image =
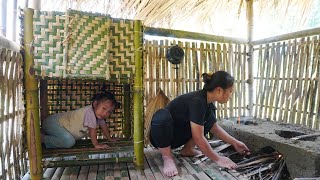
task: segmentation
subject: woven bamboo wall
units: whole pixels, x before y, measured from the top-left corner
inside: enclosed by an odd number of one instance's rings
[[[132,129],[132,121],[131,117],[132,101],[130,97],[130,89],[131,89],[129,84],[126,85],[113,83],[109,83],[103,80],[91,80],[67,79],[51,79],[47,80],[42,80],[40,85],[41,89],[41,118],[43,120],[50,114],[65,112],[77,109],[92,104],[91,98],[96,94],[101,92],[101,88],[105,87],[106,90],[111,92],[115,95],[118,102],[120,102],[120,107],[116,108],[114,113],[108,118],[107,123],[109,127],[110,132],[113,136],[118,137],[130,136]],[[130,113],[126,117],[125,113]]]
[[[66,13],[56,12],[45,12],[35,11],[34,16],[34,24],[35,68],[37,76],[46,77],[57,77],[62,78],[69,77],[76,78],[78,77],[91,79],[95,78],[106,79],[115,82],[123,82],[127,83],[132,79],[134,70],[133,43],[133,20],[113,19],[106,15],[89,13],[70,10]]]
[[[257,56],[258,66],[258,70],[255,77],[256,87],[256,93],[255,116],[261,118],[265,118],[285,123],[298,124],[312,128],[319,129],[320,125],[320,53],[320,47],[319,36],[315,36],[311,37],[292,39],[285,41],[271,43],[255,46],[254,50]]]
[[[146,40],[144,46],[144,72],[145,104],[149,103],[150,99],[155,96],[159,89],[162,89],[171,100],[182,94],[202,89],[203,85],[202,81],[201,74],[205,72],[214,72],[219,70],[223,70],[227,71],[233,75],[236,81],[235,86],[235,91],[230,101],[226,104],[217,104],[218,109],[217,114],[218,117],[236,117],[248,115],[247,106],[248,101],[247,100],[248,96],[246,79],[248,79],[247,70],[247,64],[246,45],[240,44],[230,44],[226,43],[206,42],[176,41],[167,39],[150,41]],[[175,70],[175,65],[170,64],[165,57],[168,47],[177,44],[184,49],[185,57],[182,63]]]
[[[0,141],[1,145],[0,162],[0,179],[18,179],[28,171],[27,166],[26,152],[23,145],[24,140],[23,137],[24,129],[22,125],[24,116],[23,87],[22,80],[23,76],[22,69],[22,57],[19,52],[15,52],[5,49],[0,49],[0,110]]]

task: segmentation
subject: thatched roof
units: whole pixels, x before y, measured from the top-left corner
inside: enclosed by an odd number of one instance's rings
[[[143,20],[145,25],[148,26],[199,32],[210,34],[231,36],[236,37],[241,37],[246,34],[246,0],[47,0],[42,2],[42,10],[64,10],[68,8],[79,10],[105,13],[109,14],[113,17],[120,18],[138,19]],[[271,35],[279,33],[283,33],[288,28],[293,31],[304,29],[309,26],[310,16],[314,16],[317,11],[317,8],[320,4],[320,0],[254,0],[254,14],[256,31],[265,31]]]

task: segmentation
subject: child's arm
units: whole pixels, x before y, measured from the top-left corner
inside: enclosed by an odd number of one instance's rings
[[[113,142],[119,140],[114,138],[113,138],[110,136],[110,132],[108,127],[105,123],[104,125],[101,125],[102,132],[105,138],[108,139],[108,140]]]
[[[89,131],[89,135],[91,139],[91,141],[95,148],[104,149],[110,148],[109,147],[109,146],[105,144],[99,144],[97,138],[97,132],[96,128],[92,128],[88,127]]]

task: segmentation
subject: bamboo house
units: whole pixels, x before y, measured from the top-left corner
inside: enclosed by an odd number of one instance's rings
[[[2,145],[0,156],[0,179],[189,179],[307,179],[320,179],[320,25],[319,0],[290,0],[268,1],[241,0],[225,1],[196,0],[192,1],[174,0],[159,0],[83,1],[64,0],[32,1],[2,0],[0,30],[0,138]],[[230,100],[224,104],[216,104],[218,122],[228,133],[246,143],[256,156],[242,160],[229,145],[217,140],[210,133],[206,136],[211,146],[216,152],[229,157],[239,165],[235,170],[221,169],[216,163],[204,157],[200,158],[179,156],[178,151],[173,151],[179,174],[172,178],[167,177],[162,170],[163,164],[159,150],[150,145],[149,132],[152,115],[157,109],[162,108],[177,96],[202,89],[203,85],[201,74],[214,71],[225,70],[235,78],[234,91]],[[46,149],[41,143],[41,124],[49,115],[73,110],[90,104],[92,95],[100,92],[102,88],[112,92],[120,104],[107,122],[111,135],[121,140],[114,142],[104,140],[102,132],[98,131],[97,138],[99,142],[109,145],[109,149],[95,149],[88,137],[80,139],[73,148],[65,149]],[[175,46],[181,47],[184,55],[181,63],[175,64],[168,60],[168,51]]]

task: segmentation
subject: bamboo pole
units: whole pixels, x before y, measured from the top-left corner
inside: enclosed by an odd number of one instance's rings
[[[1,9],[0,13],[1,12],[0,16],[1,14],[0,21],[0,33],[4,35],[5,36],[6,36],[6,32],[7,30],[6,26],[7,22],[7,0],[2,0],[0,1],[1,3]]]
[[[143,71],[142,44],[142,25],[140,20],[135,20],[134,23],[134,46],[135,52],[134,50],[135,66],[135,77],[133,89],[134,111],[134,141],[135,165],[140,168],[144,167],[144,150],[143,152],[144,144],[144,133],[143,112]]]
[[[12,50],[17,52],[21,49],[20,48],[18,44],[14,42],[9,40],[2,36],[0,36],[0,48],[4,48]]]
[[[248,65],[248,83],[249,101],[249,107],[248,105],[249,112],[249,116],[253,116],[253,61],[253,45],[251,44],[253,32],[253,0],[247,0],[247,38],[249,43],[248,44],[248,57],[247,61]]]
[[[38,83],[36,79],[34,74],[33,63],[33,54],[31,45],[33,40],[33,10],[25,7],[24,12],[24,34],[25,54],[24,77],[24,83],[26,95],[25,94],[26,110],[27,134],[28,154],[30,165],[30,175],[32,180],[41,179],[42,177],[42,169],[41,165],[42,157],[42,152],[40,138],[40,127],[39,108]]]
[[[70,160],[52,161],[44,161],[44,167],[50,168],[55,167],[60,167],[79,166],[85,166],[98,165],[102,165],[108,163],[121,163],[132,162],[133,158],[131,157],[113,157],[115,158],[102,159],[98,159],[80,160]]]
[[[124,84],[124,101],[123,107],[124,105],[124,118],[123,127],[124,131],[123,133],[125,137],[126,138],[130,138],[132,137],[131,130],[131,112],[131,85],[129,84]]]
[[[167,29],[160,28],[146,27],[144,31],[145,34],[150,35],[158,36],[171,37],[178,38],[189,39],[213,42],[230,43],[246,43],[246,40],[242,39],[235,38],[231,37],[227,37],[212,35],[199,33],[183,31],[179,30],[175,30]]]
[[[252,45],[256,45],[265,44],[273,42],[282,41],[286,40],[299,38],[304,37],[316,35],[319,35],[320,33],[320,29],[319,27],[317,28],[307,30],[299,31],[282,35],[278,36],[276,36],[268,38],[257,40],[251,42]]]

